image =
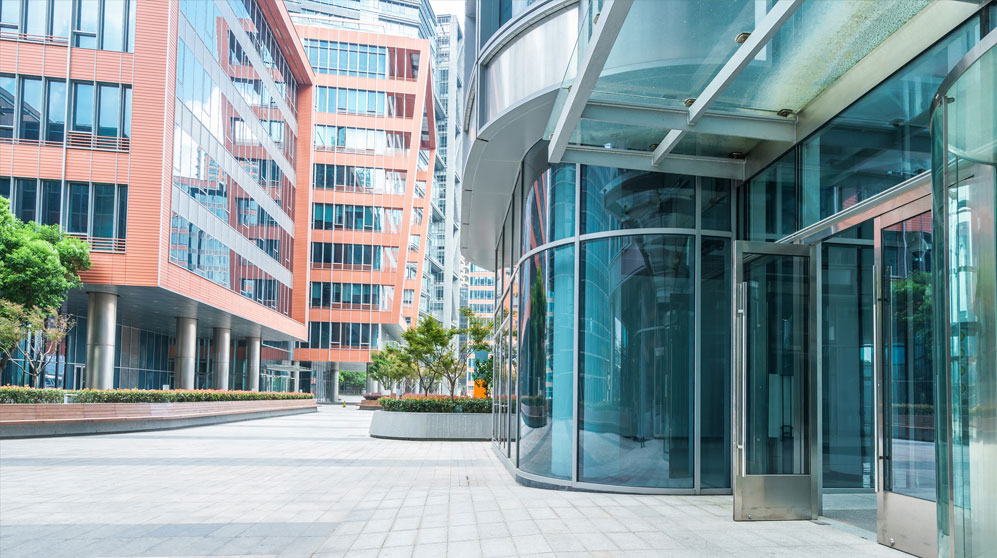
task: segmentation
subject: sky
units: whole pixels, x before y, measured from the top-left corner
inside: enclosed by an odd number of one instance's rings
[[[449,13],[454,14],[459,22],[463,25],[464,15],[464,8],[465,0],[430,0],[433,10],[438,14]]]

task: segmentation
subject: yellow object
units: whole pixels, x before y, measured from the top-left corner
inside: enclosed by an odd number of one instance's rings
[[[475,380],[474,384],[473,397],[476,398],[486,398],[486,391],[483,380]]]

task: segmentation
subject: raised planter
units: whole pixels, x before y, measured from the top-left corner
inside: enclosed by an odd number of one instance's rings
[[[291,399],[287,400],[271,400],[163,403],[88,403],[66,404],[0,404],[0,438],[14,438],[128,432],[170,429],[312,412],[317,410],[315,399]]]
[[[374,412],[369,432],[370,437],[380,438],[414,440],[473,441],[490,441],[492,429],[492,413],[438,413],[396,412],[379,410]]]

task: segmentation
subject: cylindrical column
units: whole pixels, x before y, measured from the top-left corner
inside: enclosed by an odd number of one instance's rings
[[[332,393],[331,402],[339,402],[339,373],[338,368],[334,366],[331,371],[332,377]]]
[[[84,384],[85,388],[98,389],[114,389],[114,366],[116,347],[116,311],[118,294],[99,292],[88,292],[87,342],[87,359]]]
[[[292,383],[290,391],[295,392],[300,391],[300,369],[295,368],[292,374]]]
[[[248,385],[247,389],[250,391],[259,391],[259,375],[261,347],[261,339],[258,337],[251,337],[246,339],[247,353],[247,380]]]
[[[197,320],[193,318],[178,317],[176,327],[176,347],[175,368],[176,388],[181,389],[194,389],[196,365],[196,338]]]
[[[214,362],[213,365],[213,388],[217,390],[228,390],[229,386],[229,375],[231,330],[228,328],[214,328],[213,349]]]

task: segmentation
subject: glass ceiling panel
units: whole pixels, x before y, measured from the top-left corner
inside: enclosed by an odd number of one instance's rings
[[[787,108],[797,113],[830,85],[929,4],[931,0],[836,0],[832,1],[810,1],[803,3],[777,33],[712,105],[713,110],[744,108],[776,112]]]
[[[679,142],[672,151],[673,154],[682,155],[726,158],[736,153],[740,153],[742,157],[759,144],[760,140],[748,138],[689,132]]]
[[[581,119],[571,138],[570,143],[576,145],[602,147],[612,149],[623,149],[639,151],[652,152],[657,143],[670,131],[666,128],[638,126],[585,119]]]
[[[766,2],[753,0],[716,0],[702,1],[668,0],[635,0],[632,5],[591,96],[592,101],[647,105],[661,107],[681,107],[684,100],[698,95],[737,49],[736,37],[743,32],[751,32],[765,13]]]

